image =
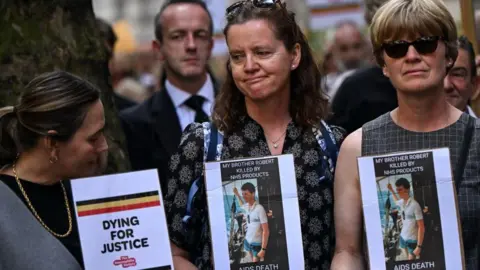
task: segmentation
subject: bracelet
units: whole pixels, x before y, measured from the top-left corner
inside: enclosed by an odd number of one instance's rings
[[[266,248],[262,248],[263,251],[266,251]]]

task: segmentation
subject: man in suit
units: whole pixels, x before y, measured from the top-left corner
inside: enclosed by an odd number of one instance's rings
[[[207,63],[213,47],[213,25],[212,18],[204,2],[200,0],[171,0],[165,2],[159,12],[155,17],[155,39],[152,43],[153,50],[164,63],[164,73],[161,90],[144,102],[121,112],[120,116],[125,132],[130,159],[133,170],[140,170],[158,168],[163,193],[167,192],[166,181],[166,175],[168,171],[168,161],[179,145],[182,132],[190,123],[208,121],[216,93],[214,80],[208,71]]]
[[[476,98],[478,94],[477,88],[478,80],[475,60],[475,56],[472,43],[465,36],[461,36],[458,40],[458,55],[454,65],[444,79],[444,87],[447,95],[447,99],[450,104],[476,118],[477,116],[469,105],[469,101]]]

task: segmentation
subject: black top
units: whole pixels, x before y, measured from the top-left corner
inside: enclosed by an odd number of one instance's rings
[[[59,183],[51,186],[43,185],[34,183],[20,179],[22,185],[33,206],[44,223],[57,234],[63,234],[67,232],[68,228],[68,217],[66,209],[63,191]],[[69,199],[69,205],[72,217],[72,233],[64,238],[57,238],[71,253],[83,268],[83,262],[78,230],[75,217],[75,213],[69,182],[65,182],[64,184],[67,191],[67,195]],[[30,211],[30,209],[14,177],[7,175],[0,175],[0,181],[4,182],[22,201]]]
[[[398,106],[396,91],[388,77],[384,76],[381,67],[374,66],[357,71],[345,79],[338,90],[332,102],[332,108],[333,116],[329,119],[328,123],[339,126],[345,129],[347,133],[351,133],[361,127],[366,123],[394,109]]]

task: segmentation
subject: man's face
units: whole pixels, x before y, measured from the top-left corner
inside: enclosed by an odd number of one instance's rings
[[[446,76],[444,80],[444,88],[446,92],[447,98],[450,104],[454,106],[460,110],[464,111],[466,107],[476,88],[476,82],[475,75],[477,74],[472,74],[470,64],[468,51],[460,48],[458,51],[458,56],[453,67]]]
[[[200,6],[196,4],[182,3],[178,4],[172,4],[165,9],[160,19],[162,23],[162,40],[153,42],[153,50],[160,54],[160,59],[164,60],[166,69],[172,73],[180,79],[185,79],[202,76],[205,74],[207,62],[210,56],[213,45],[212,34],[210,31],[210,19],[206,11]]]
[[[242,190],[242,196],[246,202],[248,202],[252,201],[252,200],[254,197],[254,193],[251,192],[247,190]]]
[[[397,193],[401,198],[407,198],[409,195],[409,189],[407,189],[402,186],[398,186],[396,187]]]
[[[350,25],[346,25],[337,30],[335,34],[335,41],[332,52],[340,70],[347,70],[360,68],[366,60],[366,51],[367,47],[362,34],[358,30],[358,29]]]

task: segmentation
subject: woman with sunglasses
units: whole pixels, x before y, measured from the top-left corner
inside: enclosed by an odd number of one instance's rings
[[[223,142],[220,153],[220,160],[287,154],[294,154],[303,238],[303,247],[306,269],[329,269],[334,248],[333,219],[333,161],[325,148],[326,141],[339,146],[343,131],[335,127],[329,127],[322,121],[326,116],[328,103],[327,99],[318,88],[320,84],[320,73],[306,39],[291,13],[287,11],[284,4],[277,0],[238,1],[226,10],[227,24],[224,31],[229,50],[229,59],[227,63],[227,78],[216,100],[213,115],[213,124],[223,135]],[[204,209],[200,224],[192,228],[192,234],[198,237],[200,241],[188,241],[184,235],[182,219],[186,213],[187,196],[194,180],[201,176],[204,159],[204,140],[210,136],[210,123],[190,124],[184,133],[179,150],[171,159],[167,194],[165,200],[175,266],[179,269],[212,269],[210,235],[208,224],[205,194],[193,208]],[[262,246],[257,256],[271,262],[279,253],[275,251],[275,241],[269,240],[267,246]],[[269,239],[279,232],[271,227]],[[317,132],[324,127],[324,133]],[[273,212],[277,217],[282,214]]]
[[[376,60],[396,89],[399,103],[397,108],[366,124],[346,138],[340,151],[335,179],[335,217],[337,244],[332,269],[362,269],[363,260],[362,241],[362,214],[360,188],[356,157],[432,148],[449,147],[458,194],[459,209],[463,231],[466,269],[480,269],[478,254],[480,246],[478,242],[480,207],[480,153],[477,146],[480,139],[479,124],[475,123],[472,117],[460,111],[448,103],[443,86],[444,78],[456,59],[458,52],[456,46],[457,35],[455,22],[442,1],[430,0],[390,0],[378,10],[373,19],[370,29]],[[424,245],[416,245],[414,253],[421,256],[433,250],[424,250]],[[469,146],[466,138],[470,133],[473,137]],[[466,163],[458,162],[466,159]]]

